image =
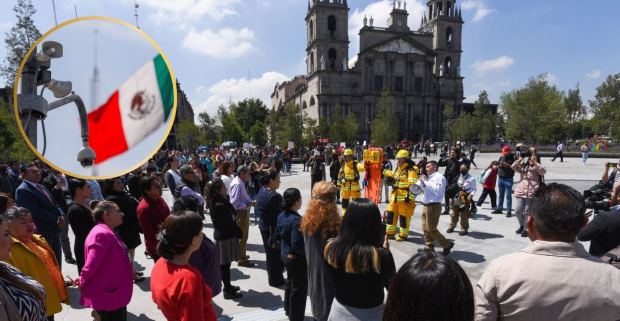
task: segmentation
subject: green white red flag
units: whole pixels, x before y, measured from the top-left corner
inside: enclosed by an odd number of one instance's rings
[[[145,64],[126,80],[120,86],[110,97],[106,103],[88,114],[89,134],[89,144],[96,154],[95,164],[101,163],[130,149],[135,146],[165,123],[169,117],[174,104],[173,84],[168,67],[161,55],[157,55],[154,59]]]

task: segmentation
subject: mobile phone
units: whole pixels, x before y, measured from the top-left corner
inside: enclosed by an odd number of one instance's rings
[[[618,164],[616,163],[609,163],[608,166],[610,168],[614,168],[618,167]]]

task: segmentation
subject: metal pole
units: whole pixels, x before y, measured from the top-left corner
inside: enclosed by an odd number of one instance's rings
[[[88,127],[88,120],[87,115],[86,108],[80,96],[75,94],[70,95],[55,101],[48,103],[47,110],[48,112],[55,109],[74,101],[77,107],[80,119],[82,141],[87,143],[89,134]]]
[[[28,59],[28,62],[23,69],[21,77],[21,92],[24,97],[33,98],[33,92],[36,97],[36,90],[35,77],[36,69],[31,68],[33,64],[36,65],[35,56],[38,48],[35,48]],[[20,108],[20,120],[28,138],[33,146],[37,148],[37,122],[38,118],[36,113],[32,112],[32,109],[26,104],[20,107],[18,103],[18,108]],[[17,91],[17,88],[13,89]]]

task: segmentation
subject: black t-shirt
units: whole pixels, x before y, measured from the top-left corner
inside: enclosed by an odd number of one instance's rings
[[[373,271],[360,274],[346,273],[343,266],[337,269],[330,265],[324,261],[327,266],[334,285],[335,297],[341,304],[357,308],[370,308],[379,306],[384,300],[384,293],[383,288],[387,289],[393,276],[395,275],[396,271],[394,259],[390,251],[383,248],[376,248],[379,254],[380,268],[381,273],[379,274]],[[368,262],[368,266],[372,266],[372,262]]]
[[[513,178],[515,173],[513,169],[510,167],[506,167],[498,166],[498,177],[505,178]],[[514,154],[510,153],[512,154],[506,155],[502,155],[498,161],[500,165],[505,162],[511,165],[515,162],[515,159]]]
[[[617,211],[606,212],[595,216],[591,222],[578,233],[577,238],[581,241],[591,241],[590,246],[589,253],[595,256],[600,257],[609,251],[620,245],[620,210],[615,210]]]

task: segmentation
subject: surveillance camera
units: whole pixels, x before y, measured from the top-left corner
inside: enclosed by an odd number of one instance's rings
[[[48,83],[44,85],[51,91],[54,93],[54,97],[57,98],[61,98],[66,96],[71,93],[72,87],[72,83],[69,81],[60,81],[53,79]]]
[[[36,54],[37,60],[42,62],[47,61],[54,58],[61,58],[63,55],[63,46],[59,42],[51,41],[47,41],[42,44],[42,50]]]
[[[78,154],[77,159],[84,168],[88,168],[92,167],[96,158],[96,156],[94,150],[89,147],[88,146],[86,142],[86,145],[79,150]]]

